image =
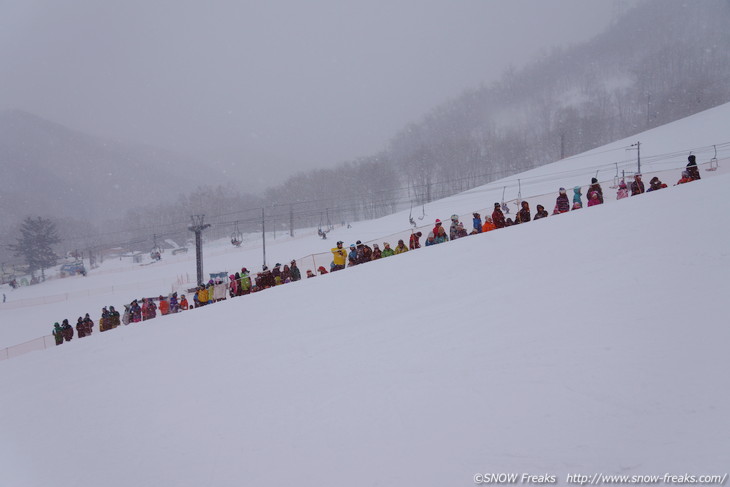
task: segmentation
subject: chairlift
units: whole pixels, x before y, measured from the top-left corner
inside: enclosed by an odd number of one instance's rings
[[[615,163],[616,169],[616,173],[613,179],[613,183],[610,187],[611,189],[615,189],[618,188],[620,181],[618,169],[618,163]]]
[[[522,203],[521,196],[521,182],[519,178],[518,181],[518,193],[516,201],[516,205],[518,209],[521,207],[521,201]]]
[[[334,225],[331,222],[329,215],[329,210],[327,207],[326,212],[326,226],[327,230],[326,231],[328,232],[334,229]]]
[[[150,253],[150,258],[151,256],[152,260],[157,261],[161,260],[161,255],[163,251],[158,244],[156,239],[156,235],[153,235],[153,248]]]
[[[713,158],[711,158],[708,169],[707,167],[705,171],[715,171],[718,169],[719,165],[717,157],[717,152],[716,145],[713,145],[714,150],[714,154]]]
[[[327,234],[329,230],[324,230],[322,229],[323,221],[323,214],[324,213],[320,212],[320,222],[318,226],[318,236],[319,236],[324,240],[328,239],[327,238]]]
[[[234,225],[234,230],[232,234],[231,235],[231,244],[235,247],[240,247],[242,243],[243,239],[242,233],[240,232],[237,220]]]
[[[425,217],[426,216],[425,211],[425,203],[423,203],[422,206],[422,216],[418,217],[418,218],[421,222]]]
[[[409,221],[410,223],[414,228],[418,226],[412,216],[412,211],[413,205],[411,201],[411,203],[409,215]]]
[[[510,212],[509,208],[507,204],[504,199],[505,195],[506,187],[505,185],[503,188],[503,193],[502,197],[501,208],[504,214],[509,214]]]

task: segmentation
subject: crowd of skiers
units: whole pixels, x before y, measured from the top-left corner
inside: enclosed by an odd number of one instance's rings
[[[302,276],[295,259],[288,265],[277,264],[270,270],[266,265],[253,277],[247,268],[230,275],[227,283],[220,279],[212,280],[191,290],[193,303],[189,303],[184,294],[179,297],[175,292],[166,297],[161,295],[157,298],[144,298],[127,304],[122,315],[112,306],[103,308],[99,322],[99,331],[105,331],[115,328],[121,324],[127,325],[155,318],[158,312],[165,315],[203,306],[231,298],[245,295],[280,285],[301,280]],[[473,213],[472,230],[468,232],[457,214],[452,215],[448,234],[441,220],[436,219],[433,228],[426,237],[423,245],[431,246],[471,235],[487,232],[548,217],[548,212],[540,203],[536,207],[536,213],[532,216],[528,201],[522,201],[514,219],[504,217],[509,211],[505,204],[494,203],[494,211],[483,219],[479,213]],[[335,248],[331,248],[332,259],[329,272],[323,265],[318,267],[317,272],[321,275],[421,248],[422,231],[411,233],[407,246],[402,238],[393,249],[389,242],[383,242],[383,249],[375,242],[371,248],[359,240],[345,249],[343,241],[338,241]],[[668,187],[657,177],[652,177],[647,190],[640,174],[636,174],[632,183],[628,187],[623,179],[619,182],[616,198],[621,199],[642,194]],[[555,215],[583,208],[582,191],[580,185],[573,188],[572,206],[565,188],[561,187],[553,211]],[[74,335],[73,328],[65,318],[61,324],[54,323],[53,333],[57,346],[72,339]],[[588,207],[605,203],[603,189],[595,177],[586,192]],[[701,179],[694,155],[689,155],[688,164],[676,185]],[[94,323],[87,312],[84,318],[79,317],[75,327],[79,338],[91,335]],[[309,268],[306,272],[306,278],[317,277]]]

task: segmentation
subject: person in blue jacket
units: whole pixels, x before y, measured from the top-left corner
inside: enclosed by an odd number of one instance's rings
[[[482,220],[480,214],[475,212],[474,214],[473,212],[473,226],[474,230],[478,233],[482,233]]]
[[[350,244],[349,249],[350,247],[350,251],[348,255],[348,267],[352,266],[357,265],[358,261],[358,254],[357,249],[355,244]]]
[[[582,195],[580,186],[575,186],[574,188],[573,205],[572,209],[574,210],[582,208],[583,206],[581,197]]]

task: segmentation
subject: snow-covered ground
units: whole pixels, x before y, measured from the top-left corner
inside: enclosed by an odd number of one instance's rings
[[[610,203],[377,261],[348,270],[130,326],[0,362],[0,484],[17,486],[302,485],[474,485],[475,473],[551,474],[563,485],[569,474],[725,474],[730,456],[728,316],[730,233],[723,220],[730,210],[727,194],[730,176],[702,171],[703,180],[661,191]],[[0,345],[48,333],[49,323],[143,295],[166,294],[178,275],[195,272],[192,256],[166,257],[159,265],[103,267],[85,277],[57,280],[13,292],[11,301],[69,292],[69,301],[31,307],[0,307]],[[638,136],[645,154],[664,154],[726,142],[730,104]],[[266,242],[269,264],[327,250],[335,240],[370,240],[408,228],[407,212],[333,231],[327,242],[306,234]],[[587,183],[611,147],[520,175],[523,196],[553,192],[558,187]],[[428,220],[485,209],[501,199],[502,185],[496,184],[428,205]],[[252,240],[241,250],[211,244],[206,270],[260,268],[260,250]],[[137,287],[100,296],[81,296],[82,290],[113,285]],[[686,152],[677,156],[673,168],[684,166]],[[553,194],[542,204],[551,209]],[[699,163],[710,158],[697,151]]]

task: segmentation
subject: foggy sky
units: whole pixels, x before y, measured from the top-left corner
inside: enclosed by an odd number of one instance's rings
[[[251,190],[281,181],[296,171],[328,166],[379,152],[406,123],[417,120],[435,106],[469,89],[496,80],[509,64],[518,68],[548,47],[587,40],[606,28],[617,5],[617,0],[402,0],[374,1],[316,0],[244,1],[128,0],[117,2],[98,0],[0,0],[0,108],[22,109],[88,133],[160,146],[200,159],[213,167],[222,160],[236,179]]]

